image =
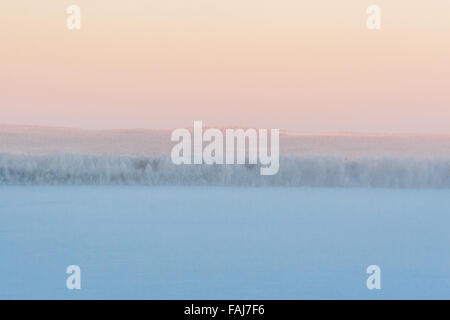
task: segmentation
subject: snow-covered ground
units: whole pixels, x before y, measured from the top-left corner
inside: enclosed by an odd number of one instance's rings
[[[386,299],[399,298],[450,299],[450,190],[432,190],[325,188],[281,188],[209,187],[75,186],[1,186],[0,194],[0,298],[88,298],[216,299],[293,299],[338,298]],[[366,267],[373,264],[381,266],[381,290],[367,290],[366,285]],[[80,265],[82,290],[66,290],[67,265]]]
[[[236,299],[283,299],[360,298],[365,299],[450,298],[450,135],[374,134],[316,134],[284,132],[280,135],[280,172],[274,176],[261,176],[256,166],[244,165],[218,166],[175,166],[168,157],[171,147],[170,130],[117,130],[103,131],[2,125],[0,129],[0,298],[71,298]],[[82,271],[82,290],[66,290],[66,267],[79,264]],[[382,289],[369,291],[366,287],[368,265],[380,265],[382,272]]]

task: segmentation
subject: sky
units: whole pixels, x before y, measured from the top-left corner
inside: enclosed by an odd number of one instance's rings
[[[194,120],[201,120],[208,126],[248,126],[286,129],[311,132],[429,132],[450,133],[450,0],[318,0],[312,1],[290,0],[166,0],[162,1],[124,0],[16,0],[0,2],[0,123],[73,127],[97,129],[126,128],[172,128],[192,125]],[[81,30],[68,30],[66,26],[66,8],[73,4],[81,7]],[[381,8],[381,30],[370,30],[366,27],[367,7],[374,4]]]

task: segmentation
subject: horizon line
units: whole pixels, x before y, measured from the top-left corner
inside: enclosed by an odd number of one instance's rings
[[[358,135],[373,136],[392,135],[405,136],[418,135],[422,136],[431,135],[437,135],[450,136],[450,132],[401,131],[353,131],[349,130],[335,131],[317,130],[303,131],[291,129],[272,128],[260,127],[245,125],[207,125],[202,128],[234,129],[242,128],[243,129],[280,129],[280,134],[295,135],[318,135],[316,136],[325,135]],[[193,129],[193,125],[188,126],[176,127],[153,128],[135,127],[111,128],[88,128],[67,126],[53,125],[26,124],[10,123],[0,123],[0,128],[11,127],[21,128],[52,129],[86,131],[95,132],[128,131],[172,131],[179,128]],[[192,120],[196,122],[201,120]]]

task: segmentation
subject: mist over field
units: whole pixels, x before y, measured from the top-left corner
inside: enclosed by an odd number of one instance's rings
[[[170,130],[115,130],[103,131],[57,128],[13,126],[0,126],[0,184],[49,185],[200,185],[235,186],[294,186],[317,187],[371,187],[394,188],[450,188],[450,135],[374,134],[342,133],[316,134],[282,131],[280,137],[280,170],[275,176],[260,176],[259,171],[260,165],[174,165],[169,157],[171,148],[176,143],[170,142]]]

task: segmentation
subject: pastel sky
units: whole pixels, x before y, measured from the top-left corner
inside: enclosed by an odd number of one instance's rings
[[[313,0],[154,0],[70,0],[9,0],[0,2],[0,123],[64,126],[101,129],[106,128],[168,128],[192,125],[194,120],[202,120],[207,125],[232,125],[290,129],[302,131],[331,131],[450,132],[450,0]],[[81,6],[82,30],[72,31],[66,28],[66,8],[72,4]],[[366,29],[367,6],[378,4],[382,10],[381,31]]]

